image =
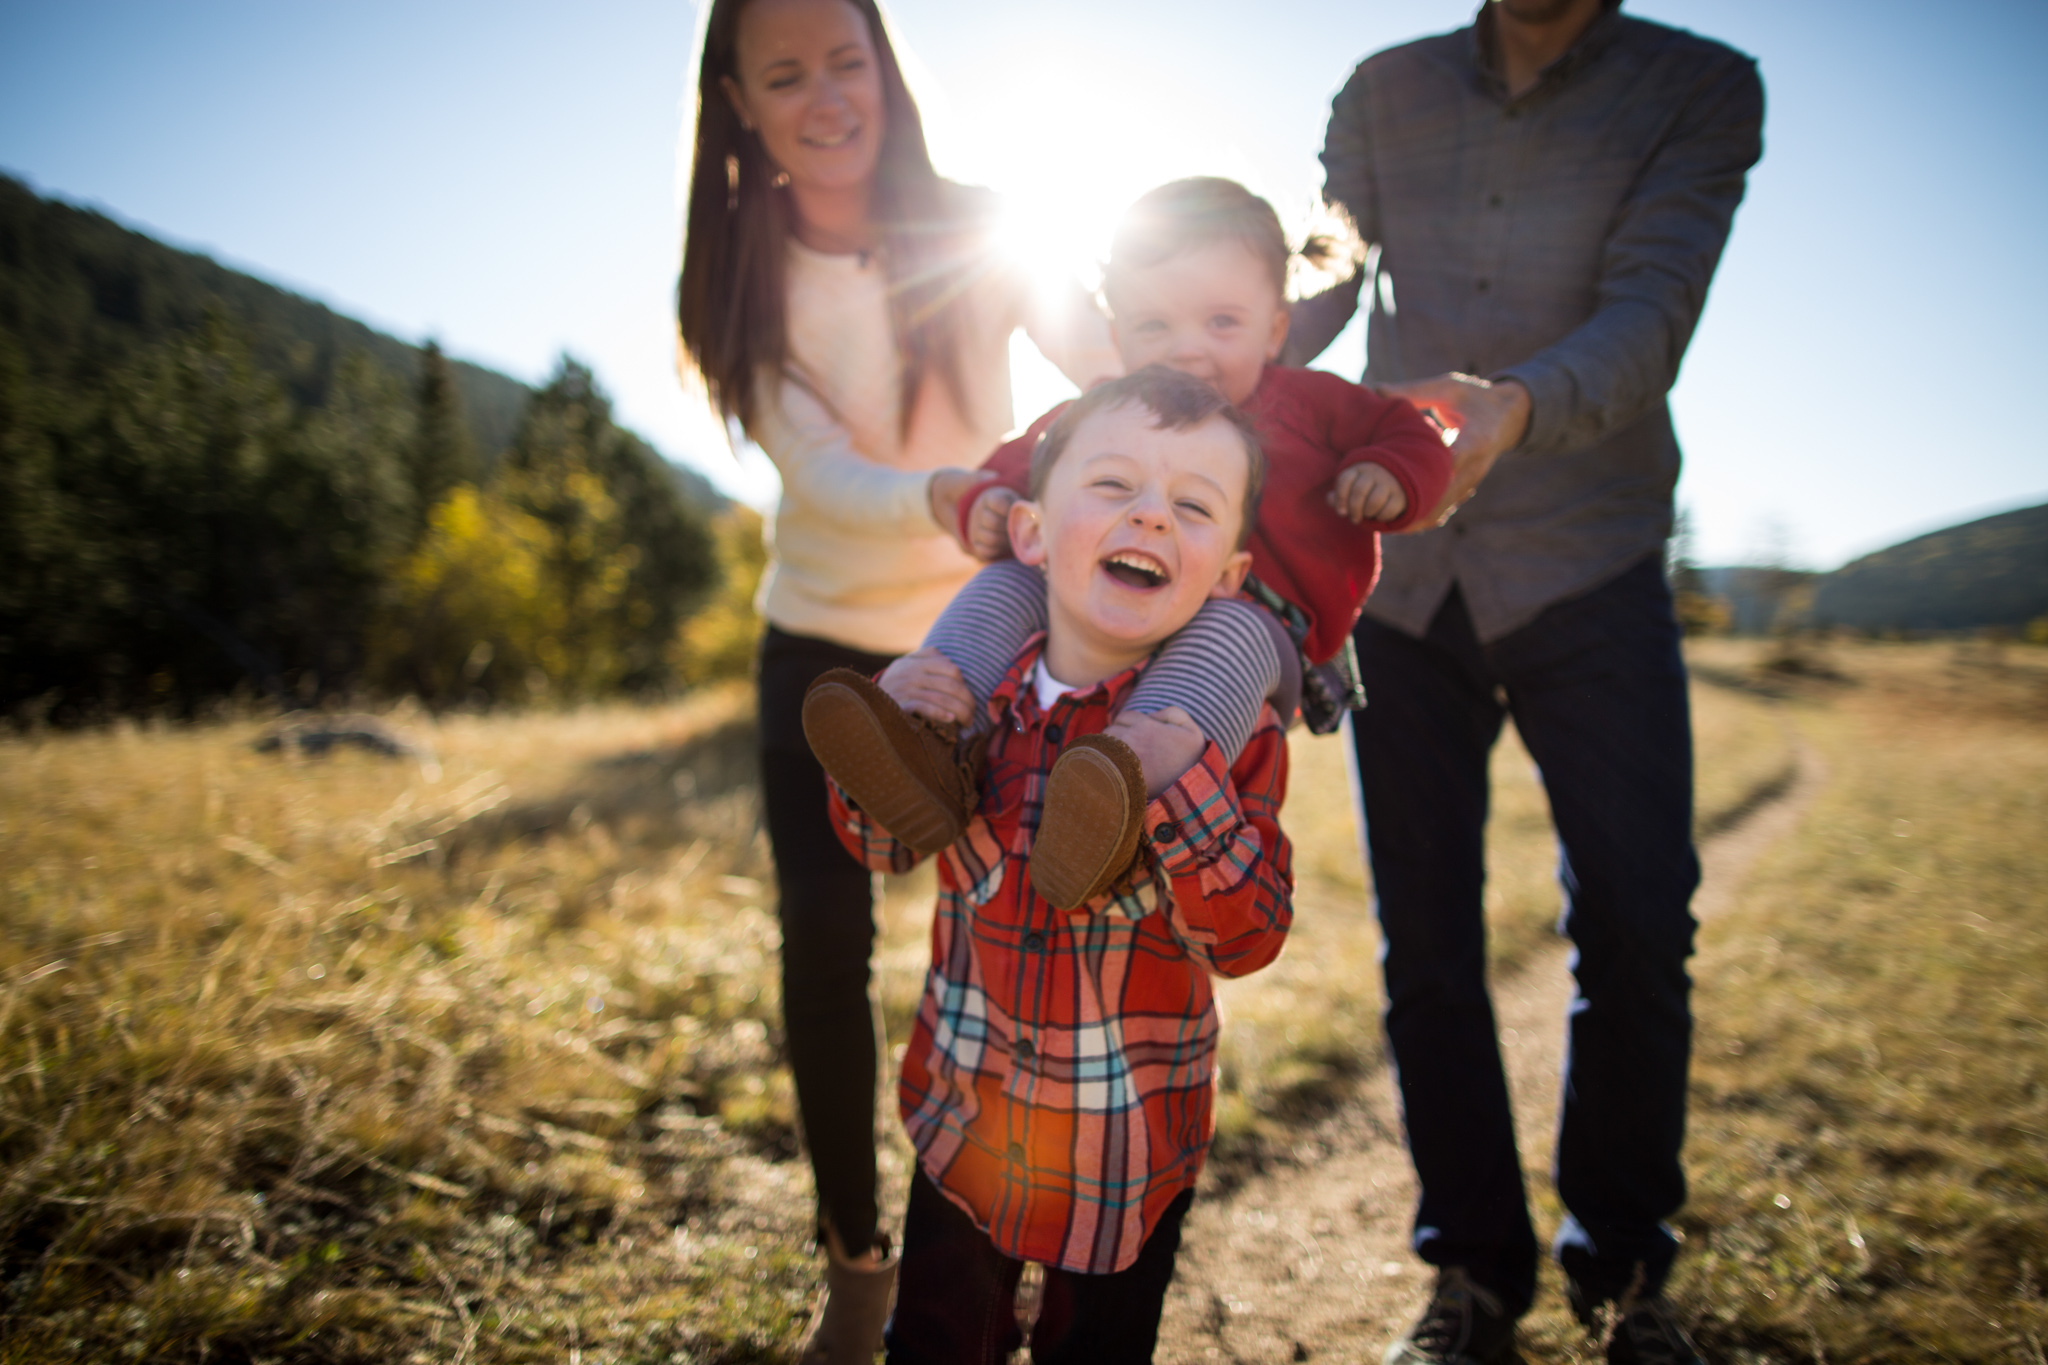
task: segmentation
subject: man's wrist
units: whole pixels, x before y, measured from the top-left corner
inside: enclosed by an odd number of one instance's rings
[[[1534,406],[1533,394],[1521,378],[1505,376],[1494,381],[1508,405],[1503,424],[1503,442],[1500,453],[1510,453],[1525,441],[1532,426]]]
[[[1557,411],[1544,402],[1546,386],[1557,377],[1532,360],[1491,375],[1491,382],[1505,391],[1511,384],[1518,392],[1512,399],[1515,405],[1512,412],[1504,415],[1513,419],[1515,439],[1502,452],[1546,445],[1551,435],[1540,427],[1546,411]],[[1554,401],[1558,396],[1553,387],[1547,395]]]

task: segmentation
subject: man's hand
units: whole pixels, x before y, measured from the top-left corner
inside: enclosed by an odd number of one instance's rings
[[[1390,522],[1400,519],[1408,508],[1406,492],[1392,472],[1377,464],[1362,463],[1341,471],[1327,500],[1330,506],[1355,524],[1367,521]]]
[[[1531,407],[1530,394],[1522,384],[1511,379],[1495,383],[1479,377],[1454,372],[1423,380],[1379,385],[1380,392],[1407,399],[1437,419],[1454,438],[1449,445],[1454,461],[1453,478],[1430,523],[1439,526],[1474,492],[1499,457],[1520,443],[1527,431]]]
[[[877,679],[880,688],[906,711],[934,720],[967,724],[975,714],[975,701],[958,667],[937,650],[927,647],[899,657],[888,666]]]
[[[988,486],[976,493],[969,512],[965,547],[970,554],[985,563],[1012,557],[1008,528],[1009,510],[1020,498],[1014,490],[999,486]]]
[[[933,472],[928,483],[929,508],[935,524],[958,541],[958,512],[961,502],[972,494],[978,486],[994,476],[983,472],[954,468],[942,468]]]
[[[1147,800],[1155,799],[1199,760],[1209,742],[1188,713],[1171,705],[1155,713],[1120,713],[1105,730],[1106,734],[1124,741],[1138,757],[1145,778]]]

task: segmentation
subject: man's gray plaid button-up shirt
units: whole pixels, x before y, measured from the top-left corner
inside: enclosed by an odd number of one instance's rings
[[[1666,402],[1760,146],[1764,95],[1751,58],[1690,33],[1623,16],[1612,3],[1527,95],[1510,100],[1493,60],[1490,7],[1467,29],[1390,49],[1363,61],[1335,100],[1323,156],[1329,198],[1347,207],[1375,254],[1370,270],[1348,287],[1297,306],[1294,358],[1317,354],[1349,317],[1361,282],[1369,310],[1367,383],[1419,379],[1454,370],[1523,382],[1534,399],[1524,442],[1499,461],[1475,497],[1441,530],[1386,538],[1383,576],[1366,614],[1419,637],[1455,583],[1461,589],[1480,640],[1491,641],[1529,622],[1546,606],[1598,586],[1661,547],[1669,531],[1680,456]]]

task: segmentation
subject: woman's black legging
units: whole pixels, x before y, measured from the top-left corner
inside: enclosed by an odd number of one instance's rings
[[[763,800],[778,881],[785,1034],[804,1132],[822,1213],[849,1252],[858,1254],[874,1242],[877,1226],[875,1127],[878,1040],[869,992],[871,951],[875,934],[872,876],[840,846],[827,815],[825,777],[802,735],[801,710],[804,694],[815,677],[836,666],[872,675],[890,663],[890,656],[871,654],[823,640],[786,633],[770,626],[762,642],[759,672],[759,714]]]

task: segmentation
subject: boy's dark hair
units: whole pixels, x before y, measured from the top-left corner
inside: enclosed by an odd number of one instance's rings
[[[1146,193],[1133,203],[1120,220],[1104,270],[1104,293],[1113,296],[1122,272],[1157,265],[1187,249],[1220,241],[1236,241],[1250,250],[1270,274],[1277,292],[1286,297],[1291,264],[1296,261],[1310,272],[1338,270],[1340,279],[1363,253],[1348,222],[1326,206],[1326,222],[1295,251],[1291,250],[1281,223],[1272,205],[1236,182],[1218,177],[1193,177],[1167,183]]]
[[[1237,547],[1242,549],[1250,537],[1266,475],[1266,457],[1251,419],[1207,383],[1181,372],[1156,364],[1096,386],[1068,406],[1038,440],[1031,458],[1027,488],[1031,499],[1041,498],[1050,472],[1080,425],[1095,415],[1131,402],[1142,406],[1156,418],[1155,426],[1162,430],[1189,430],[1217,417],[1229,423],[1240,436],[1247,459],[1247,475]]]

